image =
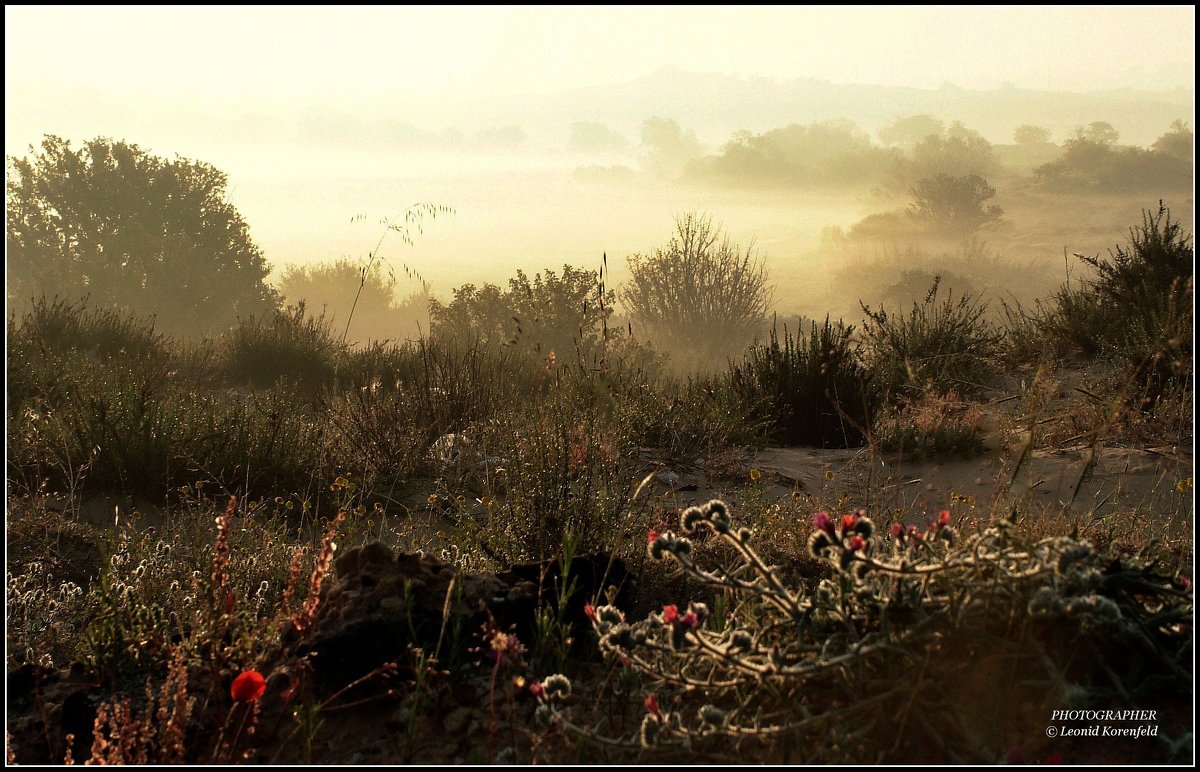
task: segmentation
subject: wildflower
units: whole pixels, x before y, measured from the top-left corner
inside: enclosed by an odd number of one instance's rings
[[[689,629],[695,629],[699,624],[699,619],[695,611],[688,611],[684,616],[679,619],[681,625]]]
[[[834,529],[832,520],[827,512],[822,511],[817,513],[814,517],[813,523],[815,529],[826,533],[832,536]]]
[[[843,516],[841,521],[843,533],[852,530],[857,522],[858,518],[858,514],[848,514]]]
[[[816,558],[821,558],[826,549],[833,545],[829,535],[823,530],[814,530],[808,541],[808,548],[810,555]]]
[[[244,703],[253,703],[262,697],[266,690],[266,681],[262,674],[254,670],[243,672],[235,678],[231,686],[231,697],[235,702]]]
[[[669,605],[664,605],[662,611],[662,619],[664,623],[670,624],[679,620],[678,608],[674,603]]]
[[[658,703],[656,693],[649,693],[645,699],[644,704],[645,707],[648,712],[657,717],[661,718],[661,714]]]
[[[890,529],[890,533],[891,537],[900,541],[903,542],[906,532],[903,525],[900,523],[893,523]]]
[[[529,687],[530,692],[540,701],[542,700],[545,694],[545,688],[541,682],[534,682]]]
[[[693,531],[705,517],[699,507],[692,506],[685,509],[681,516],[681,526],[684,531],[689,533]]]
[[[659,717],[651,713],[647,713],[644,717],[640,729],[639,735],[640,743],[643,748],[650,748],[655,744],[661,728]]]
[[[851,551],[858,551],[862,549],[866,546],[866,541],[858,534],[856,534],[849,540],[848,547]]]
[[[597,618],[596,613],[595,607],[590,603],[585,603],[584,610],[585,615],[591,622],[595,622]]]
[[[553,674],[545,679],[541,682],[546,697],[551,700],[563,700],[570,696],[572,687],[570,681],[565,675],[559,674]]]
[[[947,510],[943,510],[940,514],[937,523],[938,526],[941,527],[947,526],[950,522],[951,518],[951,513]]]
[[[750,480],[757,482],[761,477],[761,471],[756,468],[752,468],[750,471]]]

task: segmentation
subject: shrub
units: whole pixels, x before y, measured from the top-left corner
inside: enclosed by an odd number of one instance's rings
[[[1155,402],[1170,386],[1188,383],[1192,369],[1194,250],[1191,236],[1184,233],[1180,224],[1171,220],[1169,210],[1160,204],[1157,214],[1144,210],[1142,226],[1131,228],[1129,244],[1110,253],[1109,259],[1078,255],[1079,259],[1095,270],[1095,277],[1061,287],[1041,319],[1041,328],[1059,342],[1077,347],[1086,354],[1114,353],[1126,363],[1138,387],[1138,397],[1145,405]]]
[[[955,300],[952,293],[938,301],[939,276],[922,302],[915,303],[907,316],[890,314],[881,306],[877,312],[863,303],[867,366],[874,381],[884,394],[893,397],[914,396],[929,387],[942,394],[951,390],[965,392],[978,388],[988,380],[996,370],[1001,335],[986,318],[987,306],[968,294]]]
[[[281,380],[293,385],[302,385],[310,394],[332,384],[342,346],[336,340],[324,315],[314,317],[306,313],[306,305],[301,302],[283,311],[276,311],[265,317],[250,317],[227,333],[223,342],[223,371],[232,381],[258,388],[270,387]]]
[[[852,763],[941,759],[983,762],[1004,758],[1015,737],[1041,737],[1051,708],[1107,707],[1110,699],[1158,704],[1167,695],[1186,700],[1190,694],[1191,592],[1149,558],[1107,555],[1077,537],[1024,538],[1007,520],[966,539],[957,533],[947,510],[924,529],[897,523],[882,531],[860,510],[839,518],[818,512],[808,544],[812,554],[828,564],[828,573],[808,586],[791,586],[759,556],[753,532],[735,524],[724,501],[682,511],[681,533],[649,533],[648,553],[653,560],[666,561],[723,601],[724,614],[697,600],[680,599],[634,623],[611,604],[589,610],[602,653],[637,679],[628,686],[646,697],[640,730],[607,742],[703,753],[736,742],[742,754],[759,743],[791,760]],[[714,533],[738,558],[732,564],[710,568],[698,564],[693,540]],[[570,710],[552,696],[542,695],[544,717],[577,740],[601,733],[575,723]]]
[[[867,374],[858,361],[858,353],[853,341],[854,327],[830,323],[828,316],[822,326],[813,326],[807,339],[799,334],[794,338],[785,327],[782,345],[773,327],[768,343],[751,346],[741,363],[732,367],[729,376],[734,389],[748,400],[762,399],[765,404],[770,435],[777,441],[826,447],[852,447],[861,445],[873,410],[874,395],[867,383]]]
[[[898,452],[911,459],[952,458],[966,458],[983,451],[982,414],[977,407],[959,400],[954,393],[943,396],[926,393],[914,400],[898,407],[889,407],[876,418],[873,436],[878,447],[884,450]]]
[[[655,249],[650,255],[636,254],[628,258],[631,277],[620,291],[620,297],[635,324],[644,326],[653,340],[679,364],[680,360],[705,367],[739,354],[764,326],[772,292],[766,281],[765,268],[749,248],[744,251],[712,225],[710,218],[690,213],[676,219],[676,233],[666,247]]]
[[[304,302],[308,308],[320,309],[337,340],[355,343],[366,343],[372,340],[399,339],[414,333],[420,324],[428,325],[428,307],[431,297],[426,293],[416,293],[403,302],[398,302],[394,294],[396,279],[381,262],[365,263],[342,258],[335,261],[306,266],[290,266],[284,270],[279,283],[280,291],[286,301],[293,304]]]

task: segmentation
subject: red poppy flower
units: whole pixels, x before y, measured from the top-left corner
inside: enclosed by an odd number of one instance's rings
[[[262,674],[253,670],[249,670],[242,673],[235,678],[231,687],[231,697],[235,702],[248,703],[256,701],[262,697],[266,690],[266,681]]]

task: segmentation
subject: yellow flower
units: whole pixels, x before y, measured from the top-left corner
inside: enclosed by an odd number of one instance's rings
[[[756,468],[752,468],[749,473],[751,480],[756,482],[762,477],[760,470]]]

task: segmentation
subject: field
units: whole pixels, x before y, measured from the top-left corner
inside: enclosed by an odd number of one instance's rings
[[[1193,756],[1194,411],[1192,238],[1161,211],[1147,211],[1121,251],[1009,306],[933,281],[908,294],[878,282],[882,263],[862,263],[832,286],[869,286],[851,274],[873,275],[884,300],[845,306],[856,322],[783,321],[747,350],[653,348],[615,320],[603,273],[540,274],[520,287],[533,307],[511,340],[478,323],[498,314],[484,293],[458,295],[418,340],[351,345],[327,319],[298,308],[244,321],[219,338],[183,341],[156,331],[152,320],[45,299],[8,321],[7,668],[9,761],[20,763],[643,763],[658,762],[893,763],[1187,763]],[[1012,285],[1011,268],[993,261],[997,276],[972,290]],[[1046,247],[1032,234],[1012,249]]]

